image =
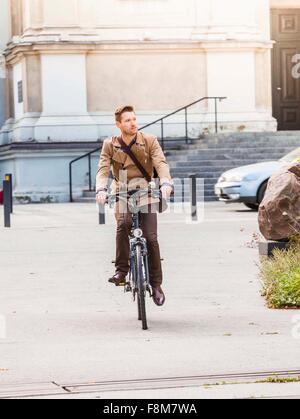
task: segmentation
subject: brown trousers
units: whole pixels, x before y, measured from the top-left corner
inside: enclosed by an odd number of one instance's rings
[[[150,284],[153,286],[157,286],[161,285],[163,279],[161,261],[160,251],[157,234],[157,212],[148,212],[140,213],[140,224],[143,234],[147,241],[148,255],[149,268]],[[117,203],[115,210],[115,217],[117,222],[116,241],[116,273],[121,273],[126,275],[129,271],[129,239],[128,237],[130,233],[132,225],[132,215],[127,208],[127,212],[121,212]]]

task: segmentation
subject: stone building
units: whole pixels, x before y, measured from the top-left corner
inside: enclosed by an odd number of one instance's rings
[[[218,105],[219,131],[274,131],[278,129],[300,129],[300,90],[298,76],[300,33],[300,0],[65,0],[1,0],[0,51],[5,47],[5,70],[0,70],[2,126],[0,133],[0,174],[12,170],[15,174],[15,196],[21,199],[28,197],[33,200],[48,199],[62,201],[68,198],[68,161],[88,151],[102,138],[115,132],[112,110],[120,104],[129,103],[135,104],[141,126],[202,97],[223,96],[228,98]],[[215,119],[214,102],[208,100],[189,108],[189,135],[195,137],[204,132],[213,132]],[[164,135],[181,136],[184,131],[184,114],[177,114],[168,121]],[[74,180],[75,194],[79,195],[87,180],[85,164],[81,161]],[[160,126],[150,128],[159,136]],[[4,99],[6,104],[3,117]]]
[[[8,115],[6,112],[6,95],[7,91],[6,86],[6,67],[5,58],[3,54],[5,48],[10,38],[10,29],[9,6],[9,0],[0,0],[0,128],[3,125]]]

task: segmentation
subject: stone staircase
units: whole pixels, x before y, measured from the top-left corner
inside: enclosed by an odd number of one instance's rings
[[[211,136],[206,136],[194,142],[183,150],[172,150],[166,152],[167,158],[170,164],[172,177],[175,179],[176,188],[181,189],[181,183],[180,178],[188,178],[191,174],[195,174],[200,178],[204,178],[204,191],[200,181],[197,190],[199,198],[204,195],[205,201],[213,201],[217,199],[214,193],[214,186],[223,172],[236,167],[266,161],[277,160],[296,148],[300,146],[300,132],[292,131],[287,132],[265,133],[244,133],[222,134]],[[189,187],[186,187],[185,199],[189,200]]]
[[[183,179],[189,178],[190,174],[195,174],[205,181],[197,181],[197,191],[198,199],[202,200],[204,195],[205,201],[213,201],[217,199],[214,193],[214,186],[221,174],[225,171],[236,167],[266,161],[277,160],[296,148],[300,146],[300,131],[292,131],[282,132],[246,133],[237,133],[206,136],[196,140],[190,140],[190,144],[186,144],[180,139],[165,139],[165,154],[171,169],[171,174],[175,183],[175,190],[176,202],[183,196],[185,201],[190,200],[190,190],[188,182],[184,185],[184,194],[182,194],[182,185]],[[86,202],[94,199],[94,193],[84,191],[81,202]]]

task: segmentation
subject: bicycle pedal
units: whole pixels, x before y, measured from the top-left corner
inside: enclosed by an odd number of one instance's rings
[[[125,287],[126,285],[126,283],[125,282],[121,282],[117,284],[114,284],[118,287]]]
[[[127,292],[131,292],[132,290],[131,285],[130,287],[130,283],[126,283],[125,287],[124,288],[124,292],[126,293]]]

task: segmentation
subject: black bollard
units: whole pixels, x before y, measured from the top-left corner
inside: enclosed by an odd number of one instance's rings
[[[99,212],[99,224],[101,225],[105,224],[105,205],[102,205],[98,204]]]
[[[190,176],[190,189],[191,209],[191,215],[192,221],[196,221],[198,220],[197,209],[197,175],[195,174],[191,175]]]
[[[11,214],[10,192],[10,183],[8,180],[4,180],[6,181],[3,181],[3,192],[4,220],[4,227],[9,228],[11,227],[11,222],[10,218]]]
[[[13,211],[13,191],[12,178],[12,174],[6,174],[5,176],[5,180],[8,181],[9,181],[10,185],[10,212],[12,215]]]

